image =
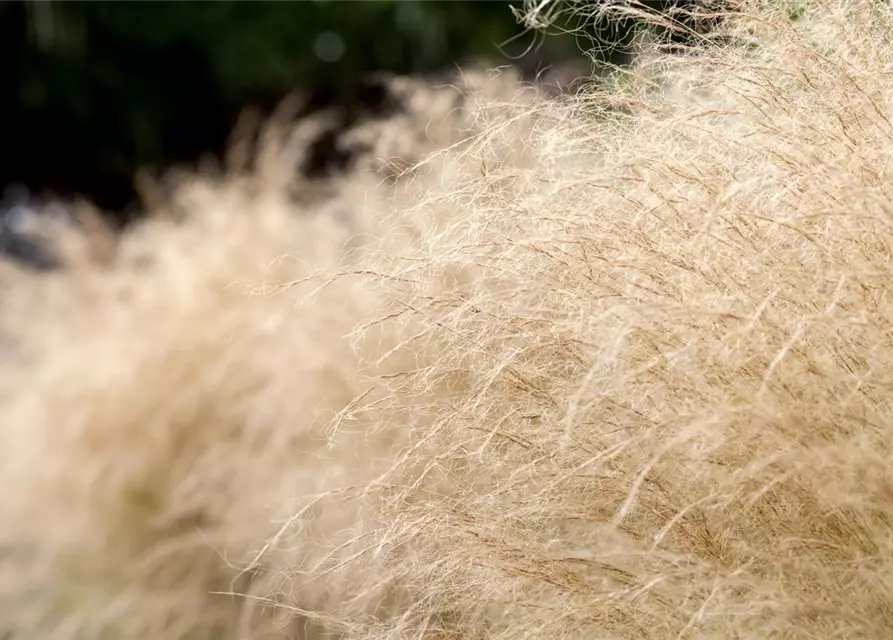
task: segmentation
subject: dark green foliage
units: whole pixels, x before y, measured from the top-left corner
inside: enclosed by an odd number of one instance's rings
[[[335,102],[349,107],[362,101],[362,79],[371,71],[385,69],[400,73],[424,73],[479,58],[503,65],[545,39],[542,34],[525,33],[512,11],[522,0],[484,1],[356,0],[352,1],[170,0],[147,2],[103,2],[78,0],[29,2],[0,1],[0,40],[5,70],[1,100],[12,108],[3,120],[4,151],[0,165],[0,186],[18,180],[33,188],[49,186],[59,193],[87,193],[105,208],[119,210],[133,199],[132,176],[139,167],[194,161],[203,153],[220,154],[239,110],[250,104],[267,111],[289,91],[300,88],[313,90],[318,105]],[[525,60],[534,69],[561,56],[579,56],[579,38],[546,38],[546,46]],[[314,49],[317,38],[326,33],[340,41],[338,60],[323,61]],[[593,32],[614,43],[627,39],[628,26],[602,25]]]
[[[79,190],[100,194],[108,207],[121,207],[130,196],[130,179],[136,167],[193,159],[203,152],[219,152],[238,111],[249,103],[269,107],[293,88],[310,87],[343,104],[355,98],[359,79],[371,70],[387,69],[402,73],[424,72],[474,56],[498,57],[498,44],[520,31],[506,2],[399,2],[376,0],[353,2],[170,1],[157,2],[0,2],[5,68],[3,103],[13,107],[7,118],[1,183],[19,179],[33,185],[48,184],[62,191]],[[322,62],[314,51],[314,41],[324,32],[334,32],[343,42],[343,55],[333,63]]]

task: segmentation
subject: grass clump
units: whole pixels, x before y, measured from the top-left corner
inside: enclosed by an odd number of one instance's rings
[[[121,239],[112,267],[75,269],[39,280],[40,298],[13,287],[5,299],[31,312],[28,324],[6,320],[19,357],[3,368],[0,414],[4,446],[0,586],[3,625],[13,638],[487,638],[887,638],[893,630],[893,509],[891,201],[886,158],[891,148],[893,91],[888,85],[893,9],[876,2],[818,0],[792,22],[783,3],[742,2],[693,48],[662,49],[659,36],[624,82],[559,100],[500,100],[497,79],[482,84],[469,102],[471,136],[385,184],[361,172],[340,182],[336,199],[296,206],[272,169],[251,181],[188,182],[175,193],[186,220],[154,220]],[[605,3],[606,10],[650,15],[635,3]],[[277,284],[248,291],[233,282]]]
[[[390,512],[399,538],[428,551],[416,565],[424,598],[455,613],[442,630],[462,638],[887,637],[891,630],[891,492],[893,488],[890,383],[893,379],[890,184],[885,158],[891,146],[889,67],[892,14],[887,5],[871,2],[816,2],[795,22],[780,7],[744,2],[695,48],[670,54],[658,48],[641,59],[623,93],[594,91],[544,110],[516,143],[524,149],[523,164],[505,160],[498,137],[460,156],[457,177],[405,215],[441,217],[441,230],[424,236],[407,259],[383,255],[414,327],[413,344],[430,346],[439,355],[393,386],[392,398],[416,397],[435,414],[420,434],[437,445],[414,454],[427,473],[452,478],[452,492],[408,496]],[[462,385],[433,401],[427,399],[434,384],[461,374]],[[482,175],[477,154],[492,154]],[[431,293],[436,282],[450,282],[447,289]]]

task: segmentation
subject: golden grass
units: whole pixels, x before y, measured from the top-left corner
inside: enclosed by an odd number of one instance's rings
[[[296,210],[271,160],[252,178],[185,182],[175,193],[186,220],[152,219],[120,240],[111,269],[84,264],[53,276],[4,278],[2,327],[16,356],[1,368],[0,622],[13,638],[544,638],[888,638],[893,632],[893,338],[891,142],[893,9],[873,1],[815,0],[792,22],[789,3],[748,2],[695,52],[647,54],[623,82],[564,101],[498,100],[500,81],[477,87],[471,139],[434,156],[390,187],[363,171],[338,184],[337,196]]]

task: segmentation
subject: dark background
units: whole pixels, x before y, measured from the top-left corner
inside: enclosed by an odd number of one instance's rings
[[[105,210],[122,212],[134,201],[133,176],[137,168],[194,162],[204,153],[220,154],[239,112],[249,104],[268,111],[292,89],[310,91],[315,107],[336,104],[361,110],[370,98],[362,80],[373,70],[420,74],[475,60],[522,65],[529,74],[565,58],[581,59],[579,37],[525,34],[511,10],[520,1],[456,1],[356,0],[352,1],[170,0],[148,2],[53,0],[23,2],[0,0],[0,45],[4,72],[0,98],[7,112],[2,119],[3,152],[0,156],[0,189],[12,183],[60,197],[83,194]],[[603,57],[622,61],[624,43],[629,41],[629,25],[589,25],[589,33],[621,46]],[[673,2],[647,2],[658,9]]]

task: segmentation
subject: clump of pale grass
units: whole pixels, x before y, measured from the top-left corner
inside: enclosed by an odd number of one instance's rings
[[[0,467],[0,634],[12,638],[209,638],[260,638],[266,634],[314,637],[397,597],[387,569],[362,556],[346,563],[366,539],[378,495],[369,483],[392,464],[403,435],[398,421],[371,431],[342,412],[360,398],[370,403],[381,395],[369,381],[349,332],[378,307],[377,292],[363,288],[361,275],[330,280],[341,268],[357,228],[374,233],[375,210],[385,207],[378,173],[359,170],[332,197],[307,204],[294,201],[292,170],[308,125],[291,132],[276,121],[262,131],[252,171],[230,157],[230,175],[190,176],[180,173],[157,185],[142,181],[153,215],[116,238],[97,225],[49,230],[67,269],[40,275],[3,263],[0,388],[0,436],[5,461]],[[406,129],[424,107],[429,118],[452,119],[454,137],[463,119],[453,104],[411,107],[395,127]],[[390,349],[396,336],[371,332],[367,352]]]
[[[634,638],[887,638],[892,630],[893,564],[890,384],[893,379],[890,202],[886,158],[891,148],[889,68],[893,12],[881,3],[822,1],[806,4],[746,2],[695,50],[671,54],[657,50],[611,86],[557,102],[500,99],[485,82],[470,103],[472,136],[383,186],[373,171],[338,183],[339,198],[295,206],[272,153],[256,174],[219,181],[186,180],[160,208],[187,214],[151,220],[120,239],[111,268],[82,267],[40,279],[35,292],[3,292],[26,321],[2,319],[17,354],[0,372],[0,423],[6,460],[0,468],[0,621],[13,638]],[[603,3],[613,11],[639,10],[636,3]]]
[[[893,147],[891,70],[893,11],[883,3],[822,1],[809,4],[742,2],[698,48],[669,56],[658,49],[614,87],[530,114],[532,126],[511,131],[521,155],[507,161],[501,137],[513,116],[499,115],[490,136],[444,163],[453,173],[399,218],[438,221],[409,249],[384,248],[377,259],[409,352],[424,355],[417,367],[390,381],[392,401],[425,409],[426,421],[413,424],[414,451],[391,477],[404,493],[386,504],[387,540],[398,559],[411,552],[405,578],[418,604],[392,624],[358,630],[355,637],[564,638],[888,637],[893,631],[893,431],[893,336],[891,185],[887,157]],[[627,12],[636,3],[615,3],[608,8]]]
[[[211,592],[244,591],[264,577],[262,564],[240,573],[293,512],[325,492],[341,489],[346,494],[318,499],[316,526],[331,533],[363,525],[333,507],[376,465],[353,465],[356,443],[342,448],[340,435],[326,432],[325,421],[363,390],[347,344],[336,338],[353,324],[362,295],[326,292],[316,302],[321,312],[295,310],[295,297],[252,295],[247,283],[307,274],[320,267],[338,265],[338,248],[347,235],[326,218],[292,221],[282,202],[249,202],[237,193],[192,193],[192,218],[184,225],[155,220],[125,237],[117,267],[59,274],[31,283],[45,299],[6,296],[22,301],[30,329],[13,333],[21,364],[3,363],[2,441],[4,450],[0,574],[1,624],[17,638],[219,638],[262,629],[240,602]],[[333,539],[295,549],[287,560],[294,570],[323,560]],[[302,256],[273,263],[274,257],[301,246]],[[364,453],[378,455],[374,444]],[[317,598],[328,588],[319,583]]]

